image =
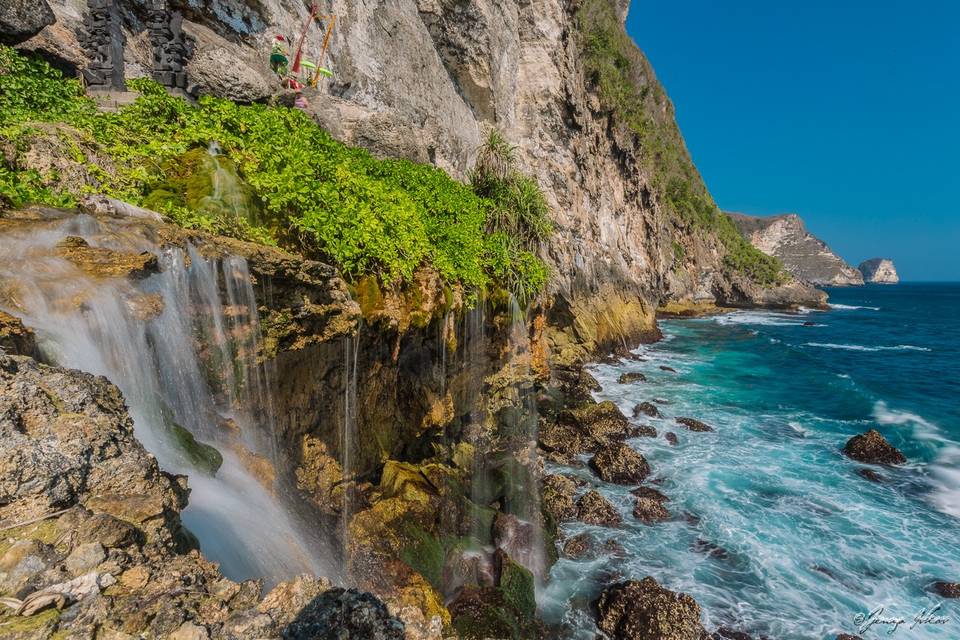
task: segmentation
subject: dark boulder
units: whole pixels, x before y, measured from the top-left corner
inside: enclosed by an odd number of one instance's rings
[[[871,429],[864,433],[852,437],[846,444],[843,450],[844,454],[853,459],[862,462],[874,464],[902,464],[906,462],[905,456],[888,442],[878,431]]]
[[[584,557],[593,547],[593,543],[589,534],[583,533],[567,540],[563,546],[563,554],[568,557],[576,559]]]
[[[576,491],[575,483],[570,478],[560,475],[548,475],[543,479],[542,496],[542,503],[544,508],[557,523],[576,517],[577,509],[573,498]]]
[[[879,473],[872,469],[862,468],[857,470],[858,475],[869,481],[879,483],[883,481],[883,477]]]
[[[641,497],[637,498],[633,511],[633,514],[635,518],[646,524],[652,524],[670,519],[670,513],[663,505],[661,501],[651,497]]]
[[[678,446],[678,439],[677,435],[673,432],[666,432],[665,437],[666,441],[673,446]]]
[[[660,503],[668,502],[670,498],[655,488],[646,486],[642,486],[631,490],[631,494],[638,497],[648,498]]]
[[[715,430],[712,427],[701,421],[687,417],[676,417],[676,422],[684,426],[689,430],[695,432],[711,432]]]
[[[351,589],[334,588],[313,599],[281,633],[285,640],[402,640],[404,636],[404,624],[390,615],[383,603],[370,594]]]
[[[594,489],[584,494],[577,502],[578,515],[578,519],[585,523],[598,525],[613,526],[619,525],[623,520],[613,505]]]
[[[634,417],[638,417],[641,415],[645,415],[651,417],[660,417],[660,411],[655,405],[649,402],[642,402],[634,407],[633,413]]]
[[[836,636],[836,640],[863,640],[863,638],[859,636],[848,634],[841,633]]]
[[[635,382],[645,382],[647,379],[645,375],[639,372],[627,372],[620,375],[618,379],[618,383],[623,384],[627,384]]]
[[[589,465],[603,481],[619,484],[637,484],[643,481],[650,473],[649,465],[643,456],[622,442],[603,446],[589,461]]]
[[[710,636],[710,640],[754,640],[749,634],[722,626],[719,628]]]
[[[707,635],[700,621],[700,607],[693,598],[686,594],[673,592],[664,588],[651,577],[647,577],[640,581],[626,581],[611,586],[604,590],[596,604],[598,627],[612,640],[700,640]]]
[[[3,0],[0,4],[0,44],[11,45],[18,44],[31,38],[47,26],[56,23],[56,17],[46,0]]]
[[[607,442],[623,440],[631,435],[631,426],[626,417],[612,401],[606,401],[599,403],[588,403],[579,407],[562,411],[557,417],[556,421],[546,421],[541,426],[539,437],[539,444],[545,451],[573,455],[594,450]]]
[[[654,438],[658,435],[656,430],[654,427],[647,425],[636,425],[628,428],[627,434],[627,438],[646,437]]]
[[[675,369],[669,366],[664,365],[660,365],[660,369],[664,371],[669,372],[676,373]]]
[[[704,539],[699,538],[690,545],[690,550],[700,553],[717,560],[728,560],[732,558],[732,554],[724,548],[714,543]]]
[[[944,598],[955,599],[960,598],[960,583],[954,582],[937,581],[932,586],[934,592]]]

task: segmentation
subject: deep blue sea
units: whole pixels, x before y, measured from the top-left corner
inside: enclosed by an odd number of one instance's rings
[[[581,637],[591,637],[586,616],[575,612],[609,577],[640,578],[650,574],[670,589],[690,593],[701,604],[708,631],[722,625],[775,639],[825,639],[841,631],[869,638],[960,638],[960,601],[942,601],[928,590],[934,579],[960,581],[960,284],[915,284],[828,289],[832,310],[797,314],[745,311],[710,318],[662,322],[665,340],[635,351],[643,360],[591,368],[604,388],[595,397],[615,401],[628,416],[639,401],[656,401],[665,418],[636,420],[656,427],[660,436],[629,441],[649,459],[673,517],[669,522],[647,526],[633,519],[630,488],[603,484],[587,470],[551,466],[551,471],[577,474],[593,483],[623,512],[624,524],[618,530],[569,522],[562,530],[571,536],[588,530],[599,541],[615,538],[627,550],[623,557],[608,556],[586,561],[561,560],[554,568],[544,599],[548,615],[582,628]],[[874,483],[856,473],[865,466],[845,458],[840,450],[849,437],[875,427],[910,459],[900,468],[876,468],[884,482]],[[906,623],[890,635],[891,624],[878,624],[859,632],[857,620],[883,606],[884,619],[903,618]],[[714,433],[692,433],[672,421],[675,416],[691,416],[715,426]],[[945,624],[926,623],[909,628],[916,615],[940,606],[936,613],[949,619]],[[619,384],[616,380],[623,371],[641,371],[649,378],[647,383]],[[670,446],[662,437],[667,430],[677,433],[679,446]]]

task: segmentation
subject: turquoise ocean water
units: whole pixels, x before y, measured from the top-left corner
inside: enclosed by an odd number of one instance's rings
[[[711,318],[662,322],[665,340],[635,351],[643,360],[591,368],[604,388],[595,397],[615,401],[628,416],[639,401],[656,401],[665,418],[634,420],[657,427],[660,436],[629,441],[648,458],[674,518],[651,527],[633,519],[630,488],[603,484],[585,468],[550,467],[551,471],[577,474],[595,484],[623,512],[624,525],[616,529],[569,523],[562,527],[567,536],[589,531],[598,541],[616,539],[626,552],[583,561],[563,559],[554,567],[543,599],[548,618],[580,631],[572,637],[592,637],[591,624],[583,609],[603,582],[651,575],[670,589],[691,593],[701,605],[708,630],[724,625],[761,637],[784,639],[823,639],[842,631],[867,637],[960,638],[960,601],[943,601],[928,590],[937,579],[960,581],[960,284],[915,284],[829,290],[832,310],[797,314],[745,311]],[[857,474],[863,466],[840,455],[847,438],[876,427],[910,459],[900,468],[876,468],[884,482],[874,483]],[[906,620],[893,634],[889,623],[860,630],[857,621],[882,607],[882,618]],[[692,433],[672,421],[675,416],[691,416],[715,426],[715,433]],[[647,383],[619,384],[616,380],[623,371],[641,371],[649,378]],[[909,627],[922,612],[949,619]],[[679,446],[670,446],[662,437],[667,430],[677,433]]]

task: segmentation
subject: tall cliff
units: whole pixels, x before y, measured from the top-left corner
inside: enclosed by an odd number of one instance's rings
[[[736,213],[728,213],[741,233],[758,249],[781,260],[787,270],[796,277],[816,285],[862,285],[864,281],[860,271],[850,266],[830,249],[825,243],[808,232],[801,218],[795,214],[789,214],[765,217],[752,216]]]
[[[569,3],[554,0],[457,2],[429,0],[358,4],[335,0],[321,4],[321,13],[338,15],[327,62],[335,73],[311,99],[311,115],[336,137],[384,156],[398,156],[431,163],[465,179],[487,128],[496,126],[515,145],[522,170],[537,177],[552,209],[556,232],[542,251],[553,267],[554,321],[567,327],[554,341],[585,345],[589,350],[632,342],[653,332],[653,310],[665,300],[714,302],[725,305],[823,303],[820,294],[775,274],[779,267],[752,253],[717,210],[691,160],[674,120],[673,107],[645,58],[623,31],[626,3],[597,0]],[[306,3],[205,0],[201,3],[176,0],[169,4],[185,14],[184,29],[189,39],[191,92],[211,93],[243,101],[266,100],[278,89],[266,61],[274,35],[297,33],[308,12]],[[77,40],[85,8],[83,0],[50,0],[58,21],[22,45],[70,68],[86,63]],[[152,63],[141,3],[121,0],[127,37],[126,70],[129,77],[148,72]],[[306,47],[311,56],[320,48],[320,31],[309,34]]]

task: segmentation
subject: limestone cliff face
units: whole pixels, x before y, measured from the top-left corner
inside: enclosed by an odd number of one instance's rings
[[[881,258],[874,258],[865,261],[860,264],[858,268],[862,275],[865,282],[873,284],[895,284],[899,283],[899,277],[892,260]]]
[[[849,265],[831,250],[825,243],[808,232],[801,218],[795,214],[761,217],[730,213],[731,217],[743,235],[756,247],[765,253],[779,258],[790,273],[798,278],[816,285],[838,286],[861,285],[865,282],[860,272]]]
[[[542,252],[552,265],[551,291],[558,303],[555,319],[573,319],[557,341],[586,344],[588,349],[614,346],[653,334],[653,310],[665,299],[709,301],[733,305],[819,303],[820,295],[793,282],[778,290],[764,289],[724,267],[725,248],[712,233],[678,222],[665,212],[664,195],[640,160],[652,153],[602,105],[584,68],[576,15],[581,3],[556,0],[483,0],[467,3],[438,0],[360,3],[327,0],[319,11],[339,16],[326,63],[335,73],[310,100],[315,119],[342,141],[370,148],[374,153],[429,162],[465,179],[486,128],[496,126],[516,145],[522,170],[539,178],[552,209],[557,231]],[[266,57],[275,34],[297,34],[308,10],[305,4],[273,0],[173,0],[171,6],[184,12],[192,57],[189,68],[193,93],[211,93],[241,100],[264,100],[277,91]],[[85,3],[81,0],[50,0],[59,21],[23,45],[77,67],[84,62],[75,41]],[[121,0],[127,27],[127,75],[146,74],[152,63],[143,29],[143,7],[131,0]],[[673,108],[641,53],[636,52],[639,61],[636,82],[644,87],[644,109],[651,120],[674,127]],[[310,33],[306,53],[314,58],[321,45],[320,32]],[[621,21],[627,13],[625,1],[610,6]],[[675,150],[688,163],[686,148]]]

